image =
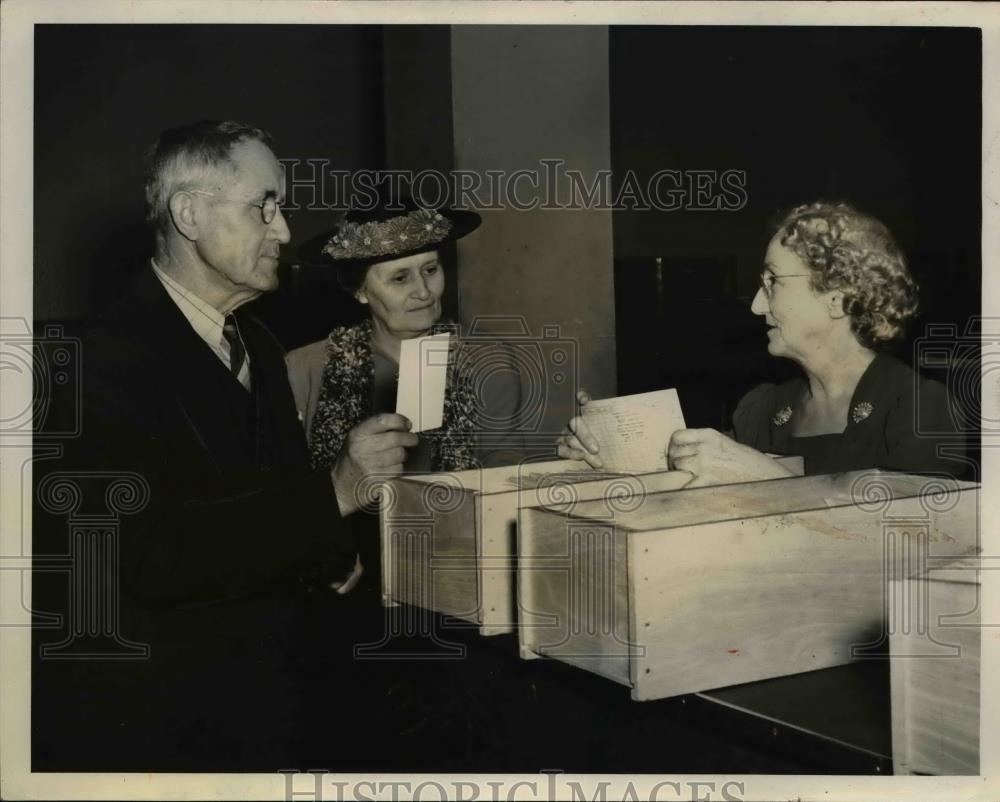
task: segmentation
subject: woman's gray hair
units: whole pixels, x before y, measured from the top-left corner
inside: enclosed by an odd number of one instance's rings
[[[774,229],[781,245],[793,251],[812,271],[811,284],[816,292],[839,290],[843,295],[843,309],[850,316],[852,329],[859,342],[869,348],[877,348],[902,336],[908,321],[916,314],[918,307],[918,288],[909,271],[904,255],[886,226],[873,217],[858,210],[846,202],[814,202],[796,207],[782,217]]]
[[[234,146],[246,140],[256,140],[273,150],[273,141],[270,135],[262,129],[232,121],[203,121],[167,130],[147,152],[145,164],[145,191],[147,220],[158,232],[163,230],[169,220],[169,199],[177,192],[201,187],[222,175],[235,176],[236,169],[231,154]]]

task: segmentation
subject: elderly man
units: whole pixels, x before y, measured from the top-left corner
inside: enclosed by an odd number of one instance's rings
[[[92,745],[96,760],[81,769],[273,769],[296,759],[294,744],[306,711],[300,666],[327,666],[324,671],[349,671],[350,658],[341,611],[344,578],[351,576],[357,547],[344,516],[357,509],[356,488],[369,476],[397,472],[417,439],[402,416],[384,414],[357,425],[333,470],[311,471],[279,344],[244,305],[276,287],[280,248],[291,238],[283,210],[284,180],[266,132],[234,122],[204,122],[166,132],[149,154],[146,188],[148,218],[155,231],[154,259],[140,270],[132,287],[101,317],[84,343],[83,436],[73,449],[74,469],[121,474],[148,488],[149,502],[133,515],[123,515],[118,542],[121,604],[116,639],[149,647],[148,660],[88,660],[79,665],[42,661],[42,674],[54,694],[35,693],[36,700],[51,703],[63,731],[75,721]],[[75,757],[88,746],[79,735],[72,743]]]

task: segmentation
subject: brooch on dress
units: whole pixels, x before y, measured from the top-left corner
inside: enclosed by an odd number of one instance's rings
[[[852,409],[852,419],[854,423],[859,423],[865,420],[872,414],[874,407],[869,401],[861,401]]]
[[[772,419],[772,423],[776,426],[782,426],[788,423],[792,416],[793,412],[790,405],[787,405],[776,412]]]

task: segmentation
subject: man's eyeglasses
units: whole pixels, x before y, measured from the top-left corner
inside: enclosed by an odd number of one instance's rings
[[[810,276],[812,274],[775,274],[769,270],[766,270],[760,274],[759,281],[760,287],[768,298],[772,297],[774,285],[777,278],[804,277]]]
[[[264,225],[270,225],[274,219],[280,207],[275,197],[271,196],[266,197],[262,202],[255,203],[216,194],[208,191],[194,189],[196,190],[188,190],[193,193],[216,198],[222,200],[258,208],[261,213],[261,218]],[[282,211],[283,216],[287,221],[291,216],[290,212]]]

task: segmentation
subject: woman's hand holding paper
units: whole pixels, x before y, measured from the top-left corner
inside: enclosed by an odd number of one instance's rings
[[[790,471],[765,454],[735,441],[715,429],[683,429],[675,432],[671,438],[667,451],[668,462],[671,468],[690,472],[696,478],[686,486],[692,487],[786,477],[792,475]]]
[[[594,468],[600,468],[604,466],[599,454],[599,445],[591,433],[581,414],[576,416],[568,423],[566,432],[562,434],[557,442],[559,458],[585,461]],[[589,394],[581,389],[577,394],[577,400],[581,408],[591,401]]]

